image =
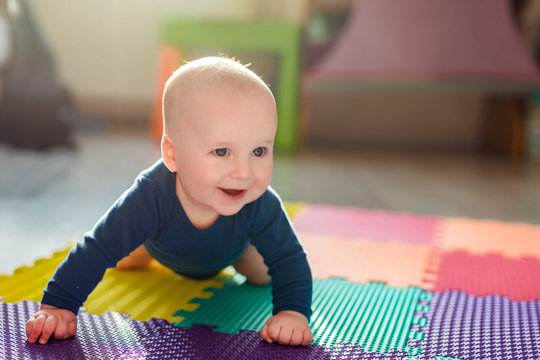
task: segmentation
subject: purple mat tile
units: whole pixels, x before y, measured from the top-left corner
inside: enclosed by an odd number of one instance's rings
[[[25,326],[26,321],[38,308],[38,303],[29,301],[23,301],[19,303],[13,304],[0,302],[0,359],[27,359],[36,360],[63,359],[67,360],[78,359],[144,359],[147,352],[139,341],[141,335],[148,334],[150,328],[146,327],[138,331],[134,331],[123,315],[116,313],[108,313],[102,316],[86,314],[81,314],[78,318],[78,329],[77,336],[62,341],[51,339],[47,345],[31,344],[26,341]]]
[[[417,314],[421,317],[427,317],[427,326],[413,325],[411,330],[424,333],[424,340],[409,340],[407,345],[413,347],[419,347],[423,350],[417,357],[421,359],[434,359],[438,356],[452,357],[467,360],[532,360],[540,359],[540,301],[513,301],[505,297],[493,295],[482,297],[473,296],[457,291],[450,291],[443,293],[433,293],[433,297],[428,305],[431,310],[426,314]]]
[[[237,335],[211,331],[214,327],[202,325],[195,325],[191,328],[178,328],[166,322],[160,329],[160,334],[154,339],[149,340],[147,345],[151,355],[147,359],[182,359],[175,354],[197,359],[326,359],[375,359],[401,359],[409,354],[402,351],[392,351],[386,354],[362,352],[360,347],[356,345],[339,344],[334,347],[329,348],[313,345],[306,347],[292,347],[268,344],[260,340],[258,332],[241,330]],[[160,349],[167,349],[166,353]],[[165,321],[154,319],[152,321]]]
[[[34,360],[57,359],[65,360],[80,359],[116,359],[129,360],[133,359],[160,360],[193,359],[334,359],[353,359],[396,360],[408,356],[406,352],[393,350],[386,354],[362,352],[360,347],[356,345],[339,344],[330,348],[313,345],[306,347],[289,347],[264,343],[255,331],[240,331],[238,335],[213,332],[211,326],[195,325],[191,328],[176,327],[165,320],[153,319],[147,322],[126,320],[124,315],[116,313],[101,315],[80,314],[77,335],[67,340],[50,340],[47,345],[29,344],[26,340],[24,325],[26,321],[38,308],[38,303],[25,301],[15,304],[0,302],[0,359]]]

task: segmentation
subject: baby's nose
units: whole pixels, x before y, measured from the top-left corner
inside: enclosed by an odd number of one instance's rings
[[[247,179],[251,178],[252,174],[252,170],[251,163],[249,159],[241,158],[236,158],[233,163],[233,167],[230,173],[231,178],[242,179]]]

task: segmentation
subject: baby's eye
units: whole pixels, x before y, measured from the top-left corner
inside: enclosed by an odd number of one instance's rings
[[[254,156],[259,157],[263,156],[265,153],[266,152],[266,148],[262,147],[257,147],[259,148],[254,149],[252,153]]]
[[[213,150],[213,153],[218,156],[221,157],[229,155],[229,150],[226,148],[221,148]]]

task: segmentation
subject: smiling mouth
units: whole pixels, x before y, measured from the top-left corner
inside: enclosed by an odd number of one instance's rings
[[[229,189],[219,188],[221,191],[228,195],[232,197],[239,197],[243,195],[246,191],[247,190],[235,189]]]

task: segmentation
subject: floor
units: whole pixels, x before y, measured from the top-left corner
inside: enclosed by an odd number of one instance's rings
[[[276,154],[274,176],[272,184],[285,201],[300,201],[315,204],[328,204],[422,214],[432,214],[455,217],[487,218],[508,221],[540,224],[540,165],[520,164],[501,159],[491,159],[468,155],[439,155],[305,150],[294,157]],[[78,134],[78,151],[57,150],[41,153],[22,151],[0,146],[0,273],[10,273],[20,265],[29,265],[38,258],[50,255],[53,250],[62,249],[70,242],[75,241],[97,221],[101,215],[133,180],[140,170],[152,164],[159,156],[159,147],[144,135],[100,135]]]

